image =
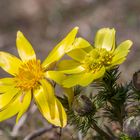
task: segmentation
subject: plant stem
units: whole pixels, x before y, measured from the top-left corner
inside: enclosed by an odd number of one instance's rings
[[[24,140],[32,140],[36,138],[37,137],[38,137],[47,132],[52,131],[53,128],[57,128],[55,126],[51,126],[49,127],[41,128],[30,134],[25,137]]]
[[[58,140],[61,140],[62,130],[61,126],[59,129],[58,138]]]
[[[93,123],[91,128],[95,130],[97,131],[95,132],[97,132],[102,136],[106,139],[104,140],[113,140],[108,134],[99,127],[94,123]]]

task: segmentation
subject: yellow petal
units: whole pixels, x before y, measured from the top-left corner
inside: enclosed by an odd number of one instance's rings
[[[19,109],[19,105],[20,105],[18,101],[18,98],[14,103],[9,106],[4,110],[0,112],[0,121],[3,121],[10,118],[18,113]]]
[[[101,29],[97,32],[97,33],[95,37],[95,47],[98,48],[104,48],[108,51],[110,51],[115,49],[115,29],[103,28]]]
[[[14,86],[0,86],[0,94],[3,94],[14,89]]]
[[[57,66],[58,70],[65,70],[70,69],[74,67],[76,67],[80,65],[80,63],[74,60],[63,60],[59,62]]]
[[[132,42],[131,40],[127,40],[123,42],[115,49],[114,54],[115,55],[122,53],[123,54],[124,52],[124,54],[128,52],[133,43]]]
[[[21,101],[20,108],[20,109],[16,119],[17,124],[19,120],[24,113],[25,113],[29,106],[31,102],[31,91],[28,91],[24,93],[20,96],[20,101],[21,99],[20,103]]]
[[[78,76],[81,76],[80,80],[78,84],[78,85],[85,86],[89,85],[93,80],[93,74],[91,73],[82,73],[84,74]]]
[[[124,56],[123,58],[117,59],[117,60],[112,62],[112,64],[107,68],[112,68],[114,66],[122,64],[126,59]]]
[[[89,42],[84,39],[80,37],[76,38],[72,45],[73,46],[68,47],[70,48],[66,50],[66,53],[72,51],[70,50],[78,49],[87,48],[91,46]]]
[[[47,67],[52,63],[59,60],[65,53],[66,52],[68,51],[70,46],[71,46],[75,39],[75,37],[78,31],[78,27],[75,27],[61,42],[57,45],[56,46],[50,53],[48,56],[44,61],[42,65],[42,66],[46,68]]]
[[[83,48],[84,51],[88,53],[92,51],[95,47],[94,46],[90,46],[86,48]]]
[[[4,94],[0,94],[0,109],[1,109],[6,106],[10,103],[10,104],[14,101],[17,96],[17,93],[20,91],[18,89],[13,87],[14,88],[10,88],[12,89],[7,91],[9,92],[5,92]]]
[[[69,107],[71,107],[74,97],[74,93],[73,88],[63,88],[64,92],[64,93],[68,99]]]
[[[54,113],[56,112],[52,111],[54,112],[50,111],[53,109],[54,111],[54,108],[53,107],[55,106],[55,102],[54,97],[50,99],[52,100],[48,100],[48,98],[47,94],[49,94],[50,94],[50,92],[48,93],[48,91],[46,91],[46,87],[44,90],[43,86],[40,86],[36,89],[34,89],[34,93],[33,93],[35,100],[35,101],[37,104],[39,109],[45,118],[50,120],[53,119],[54,119]],[[53,105],[52,104],[51,102],[53,102]]]
[[[17,114],[20,109],[20,105],[19,96],[17,96],[17,98],[12,102],[4,109],[3,108],[0,112],[0,121],[2,121],[7,119]],[[16,91],[13,91],[12,94],[16,94],[14,92]]]
[[[88,86],[92,81],[102,77],[103,76],[105,72],[105,68],[103,66],[100,70],[95,73],[90,72],[77,74],[68,76],[63,82],[63,86],[67,88],[69,88],[75,86],[75,85]]]
[[[63,127],[65,127],[67,123],[67,116],[63,106],[62,105],[60,101],[56,98],[55,110],[56,114],[55,114],[57,122],[58,122],[58,126]]]
[[[1,85],[10,86],[14,84],[14,78],[4,78],[0,79],[0,87]]]
[[[124,61],[126,56],[128,55],[130,47],[132,46],[132,41],[128,40],[123,42],[116,48],[116,50],[114,52],[114,56],[112,60],[112,65],[116,65],[120,64]]]
[[[50,83],[46,80],[41,80],[40,82],[45,92],[44,95],[46,92],[46,97],[49,107],[50,111],[51,109],[52,111],[55,104],[55,99],[54,101],[55,98],[54,93],[54,89]],[[54,118],[55,116],[55,112],[51,111],[50,112],[51,118]]]
[[[18,70],[20,66],[22,63],[23,62],[19,61],[21,60],[16,57],[8,53],[4,52],[0,52],[0,65],[6,72],[10,73],[10,74],[15,76],[18,72]]]
[[[86,86],[90,83],[92,82],[93,78],[93,74],[91,73],[81,73],[79,74],[71,75],[66,78],[63,82],[63,86],[67,88],[69,88],[77,85]]]
[[[24,61],[27,61],[31,59],[36,59],[36,57],[33,47],[32,49],[32,45],[30,43],[25,37],[22,32],[18,31],[17,33],[17,37],[16,42],[17,47],[20,58]]]
[[[65,78],[65,75],[62,73],[58,71],[48,71],[45,73],[45,77],[55,81],[57,83],[61,85],[62,84],[62,80],[66,79]]]
[[[82,62],[87,54],[84,50],[80,49],[75,49],[77,50],[73,50],[66,54],[72,58],[77,61]]]
[[[70,69],[64,70],[59,71],[66,74],[74,74],[82,72],[86,69],[80,65],[80,66]]]
[[[103,77],[105,73],[105,69],[104,65],[101,69],[100,67],[100,71],[99,69],[96,73],[93,73],[93,80],[95,80]]]
[[[64,127],[66,124],[66,115],[62,105],[61,104],[56,98],[55,96],[49,95],[50,94],[54,94],[53,90],[51,89],[50,85],[44,83],[46,82],[43,81],[41,86],[34,90],[34,94],[33,94],[38,107],[41,112],[46,119],[51,123],[57,126]],[[48,96],[52,96],[53,97],[48,97]],[[51,90],[48,90],[49,89]],[[53,93],[50,93],[51,92]]]
[[[14,78],[3,78],[1,79],[0,80],[0,94],[2,94],[9,91],[13,89],[15,84],[14,82]]]
[[[72,74],[81,72],[85,70],[84,67],[81,66],[80,63],[77,62],[73,60],[64,60],[60,61],[60,63],[58,65],[58,70],[63,73],[68,74]]]
[[[48,66],[45,70],[47,71],[50,70],[54,70],[56,66],[57,62],[56,61],[54,62],[49,65]]]

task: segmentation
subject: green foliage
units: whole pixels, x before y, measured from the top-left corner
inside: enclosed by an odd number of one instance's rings
[[[85,116],[80,116],[73,111],[74,110],[70,110],[67,112],[68,116],[69,124],[72,125],[74,125],[76,128],[77,129],[83,133],[83,135],[85,135],[89,129],[90,128],[91,128],[93,123],[96,123],[96,119],[93,113],[94,112],[92,112]]]
[[[107,71],[101,82],[97,85],[99,91],[96,97],[96,101],[103,105],[100,106],[104,109],[104,116],[109,118],[112,121],[118,121],[121,125],[123,124],[123,120],[125,116],[125,104],[124,104],[127,98],[127,93],[129,89],[128,90],[129,85],[128,84],[122,85],[123,84],[118,84],[117,81],[120,75],[118,68],[116,68],[109,71]]]
[[[84,95],[78,95],[82,92],[83,92],[82,88],[80,86],[76,86],[74,90],[76,96],[73,98],[75,98],[72,105],[72,108],[68,110],[67,111],[68,116],[69,124],[72,125],[74,124],[77,129],[83,133],[84,136],[87,133],[88,129],[92,127],[93,123],[96,123],[95,119],[96,120],[97,118],[95,116],[96,109],[93,102],[86,96]]]
[[[66,97],[60,99],[62,103],[67,109],[68,120],[70,125],[74,125],[75,126],[77,130],[81,131],[83,135],[86,135],[88,130],[91,128],[95,130],[94,131],[98,132],[94,139],[101,140],[99,139],[108,140],[139,140],[139,138],[130,137],[129,134],[124,134],[127,132],[123,132],[123,127],[124,121],[129,116],[131,110],[132,114],[133,117],[135,113],[138,115],[140,111],[139,107],[140,91],[135,88],[134,87],[132,83],[132,82],[124,84],[118,83],[117,82],[120,76],[120,73],[117,66],[116,68],[107,71],[102,79],[93,83],[90,85],[92,90],[94,90],[90,95],[88,92],[89,85],[88,87],[75,86],[74,89],[74,98],[73,103],[71,108],[68,107],[68,102]],[[114,134],[114,133],[110,127],[105,124],[100,124],[104,126],[103,127],[99,127],[97,122],[101,119],[103,119],[103,117],[108,118],[110,121],[119,123],[120,125],[120,131],[118,135]],[[120,133],[122,133],[121,135],[120,137]],[[135,106],[136,103],[136,108]]]
[[[135,140],[133,139],[128,136],[124,134],[123,133],[120,137],[120,140]]]
[[[97,101],[104,102],[104,103],[109,102],[112,104],[114,104],[119,101],[119,103],[122,103],[120,104],[124,103],[126,96],[125,92],[126,94],[128,90],[127,91],[127,86],[128,85],[124,86],[117,84],[117,81],[120,75],[119,71],[118,73],[118,68],[115,69],[111,70],[106,72],[105,76],[103,77],[102,82],[101,80],[98,84],[97,82],[97,86],[99,90],[99,92],[97,96]]]

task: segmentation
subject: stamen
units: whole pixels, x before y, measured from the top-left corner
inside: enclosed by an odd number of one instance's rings
[[[29,60],[29,61],[25,63],[19,68],[19,72],[16,76],[15,79],[16,85],[17,87],[22,89],[23,90],[27,90],[32,88],[36,86],[38,82],[43,76],[43,70],[40,63],[40,60]]]
[[[109,66],[107,65],[111,64],[112,58],[113,57],[112,53],[103,48],[98,48],[94,49],[88,54],[87,55],[85,58],[84,62],[83,60],[83,65],[88,72],[90,71],[90,72],[92,71],[93,73],[97,71],[103,66]]]

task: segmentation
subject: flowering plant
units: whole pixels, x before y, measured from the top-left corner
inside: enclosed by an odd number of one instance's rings
[[[138,81],[138,72],[134,74],[133,80],[131,82],[124,84],[118,84],[117,81],[120,75],[119,70],[119,65],[125,61],[133,42],[129,40],[124,41],[117,46],[115,35],[115,29],[103,28],[98,30],[95,36],[94,44],[91,44],[83,38],[79,37],[75,37],[78,31],[78,27],[75,27],[50,53],[46,59],[42,62],[37,58],[33,48],[29,41],[25,37],[22,32],[18,31],[17,34],[16,45],[20,59],[6,52],[0,51],[0,67],[13,76],[0,79],[0,121],[5,120],[15,115],[17,115],[16,123],[28,109],[32,100],[34,100],[38,108],[42,114],[48,121],[50,123],[56,126],[65,127],[67,123],[75,126],[81,132],[86,135],[91,127],[93,129],[97,132],[92,138],[98,137],[98,139],[114,140],[115,139],[130,139],[136,137],[140,137],[138,130],[140,129],[135,127],[135,133],[131,133],[132,128],[129,130],[132,119],[138,118],[139,112],[138,106],[134,107],[137,113],[129,112],[133,105],[133,102],[129,100],[130,98],[139,102],[140,97],[139,93],[140,89]],[[61,97],[55,94],[55,85],[58,84],[63,89],[64,95]],[[101,119],[112,122],[111,123],[99,125]],[[111,128],[114,122],[116,127],[118,125],[117,131],[109,129]],[[69,59],[61,59],[64,55],[68,55]]]
[[[28,108],[30,104],[33,95],[33,97],[40,111],[47,120],[54,125],[63,127],[66,125],[67,119],[65,111],[60,101],[56,98],[54,93],[54,89],[52,85],[47,78],[50,78],[51,76],[47,77],[49,70],[53,69],[54,62],[56,63],[64,54],[65,51],[69,45],[71,45],[75,38],[76,32],[77,32],[77,28],[75,28],[75,29],[71,31],[65,39],[59,43],[44,61],[41,65],[41,61],[36,58],[36,55],[30,43],[29,42],[19,30],[17,33],[17,37],[16,42],[19,55],[21,59],[21,60],[14,56],[8,53],[0,51],[0,67],[13,76],[14,77],[4,78],[0,79],[0,108],[1,106],[0,113],[0,119],[1,121],[6,119],[18,113],[17,117],[17,121],[16,119],[17,123],[19,119]],[[58,74],[54,76],[59,80],[59,74]]]

